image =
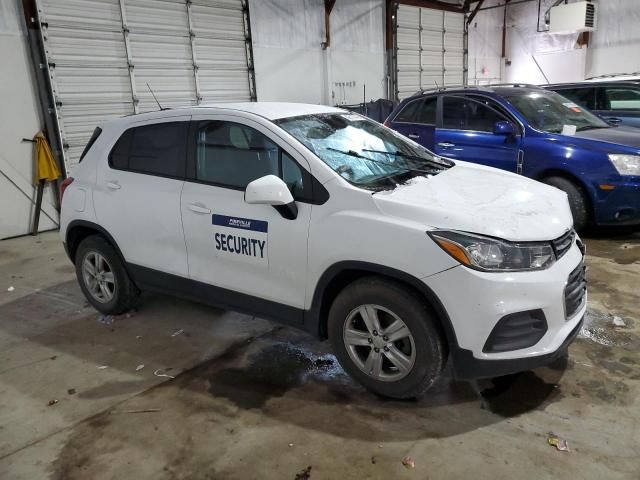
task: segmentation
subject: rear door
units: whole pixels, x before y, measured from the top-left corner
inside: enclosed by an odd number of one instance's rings
[[[424,97],[408,102],[405,106],[395,117],[389,126],[395,130],[428,149],[433,151],[434,145],[436,123],[437,101],[437,96]]]
[[[296,313],[304,308],[307,265],[307,243],[311,212],[310,167],[304,158],[261,124],[242,117],[221,114],[194,116],[190,141],[191,150],[187,178],[182,194],[181,205],[190,276],[194,280],[235,292],[226,294],[229,306],[242,300],[244,309],[263,310],[269,306],[262,301],[275,302],[286,309],[277,316],[300,322],[303,317],[292,317],[286,307],[294,307]],[[289,186],[299,208],[296,219],[286,219],[271,205],[247,204],[244,199],[245,188],[251,181],[269,174],[280,176]],[[239,297],[238,293],[260,300]]]
[[[489,100],[478,100],[459,95],[442,95],[441,119],[435,133],[435,153],[441,156],[485,165],[506,170],[513,172],[517,172],[518,154],[521,139],[517,126],[514,121],[498,111],[498,106]],[[512,135],[493,134],[494,126],[497,121],[508,121],[513,124],[516,134]]]
[[[155,123],[134,124],[122,134],[106,160],[98,167],[96,187],[93,196],[98,223],[111,234],[128,263],[168,273],[188,277],[187,260],[180,211],[180,197],[186,169],[186,146],[190,115],[158,119]]]
[[[640,127],[640,86],[628,85],[621,85],[617,86],[606,86],[597,88],[599,92],[598,99],[598,109],[596,112],[608,121],[614,124],[620,124],[637,127]]]

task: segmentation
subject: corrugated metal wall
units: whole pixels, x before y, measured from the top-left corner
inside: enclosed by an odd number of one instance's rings
[[[251,74],[250,42],[246,1],[240,0],[38,0],[38,11],[61,134],[67,168],[74,166],[95,126],[109,118],[158,109],[148,89],[148,83],[163,107],[191,105],[203,102],[247,101],[255,99]]]
[[[396,23],[396,36],[395,40],[396,52],[396,94],[400,100],[424,89],[463,84],[464,14],[409,6],[400,4],[398,8]]]

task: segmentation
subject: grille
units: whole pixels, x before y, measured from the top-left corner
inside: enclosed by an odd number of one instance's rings
[[[586,290],[586,268],[582,262],[573,270],[569,276],[567,282],[564,292],[565,306],[565,315],[567,319],[572,317],[582,305],[585,298]]]
[[[552,241],[552,243],[557,259],[561,258],[570,248],[572,246],[575,236],[575,230],[571,230],[562,236]]]
[[[586,5],[586,9],[585,26],[594,28],[595,8],[593,4],[592,4],[588,4]]]

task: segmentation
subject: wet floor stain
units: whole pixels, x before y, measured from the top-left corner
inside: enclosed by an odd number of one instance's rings
[[[217,371],[210,379],[210,393],[228,398],[242,408],[261,408],[267,400],[273,397],[280,397],[290,390],[301,386],[306,382],[313,381],[326,382],[332,380],[336,380],[340,377],[346,378],[346,375],[332,354],[317,354],[305,348],[288,343],[275,343],[262,349],[248,358],[247,364],[243,369],[235,366]]]
[[[622,347],[636,351],[640,350],[640,337],[633,332],[634,323],[633,319],[617,316],[610,313],[605,313],[589,308],[586,313],[583,327],[578,337],[587,339],[604,346],[613,347]]]

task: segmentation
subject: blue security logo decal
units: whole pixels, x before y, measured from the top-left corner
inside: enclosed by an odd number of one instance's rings
[[[242,218],[219,215],[214,214],[212,217],[212,221],[213,225],[225,226],[227,227],[268,233],[268,222],[264,221]]]
[[[247,262],[268,265],[268,251],[267,247],[268,235],[268,222],[259,220],[235,217],[213,214],[212,219],[212,224],[214,228],[214,236],[216,255],[232,260],[249,261]]]

